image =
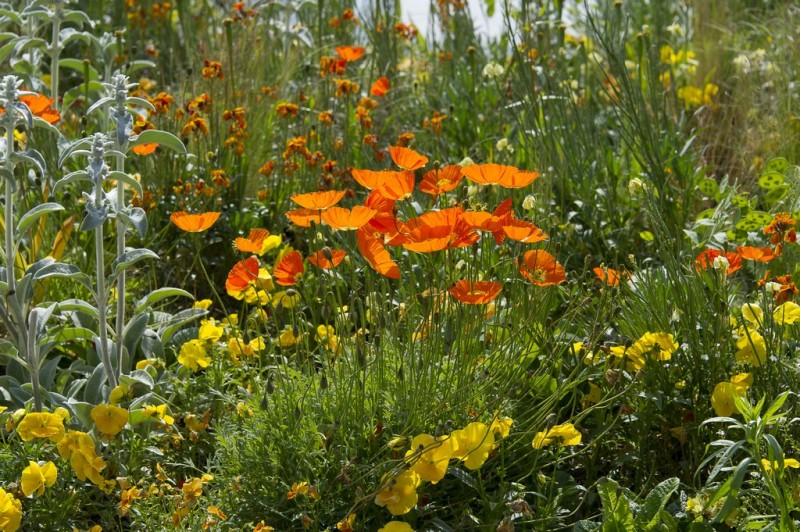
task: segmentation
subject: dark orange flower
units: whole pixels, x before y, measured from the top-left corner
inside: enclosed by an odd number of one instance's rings
[[[594,268],[593,271],[600,280],[609,286],[619,286],[621,279],[628,279],[631,275],[626,271],[622,271],[610,268],[600,266]]]
[[[412,171],[423,167],[427,164],[429,159],[426,157],[409,148],[397,146],[389,147],[390,156],[396,165],[405,170],[410,170]]]
[[[138,145],[132,148],[133,153],[140,155],[148,155],[153,153],[157,149],[158,145],[157,143],[148,143],[144,144]]]
[[[758,262],[768,262],[776,258],[773,249],[768,247],[761,247],[741,246],[736,249],[743,259],[752,260]]]
[[[359,59],[364,55],[365,51],[364,47],[356,46],[336,46],[336,52],[343,60],[348,62],[355,61]]]
[[[308,261],[312,264],[322,269],[328,270],[336,267],[340,264],[347,254],[344,250],[340,250],[327,248],[324,248],[315,252],[308,257]]]
[[[380,77],[373,83],[371,87],[369,92],[372,96],[381,97],[385,95],[388,91],[390,87],[390,80],[386,77]]]
[[[222,213],[219,212],[210,212],[195,214],[189,214],[182,211],[172,213],[170,219],[176,226],[185,231],[190,232],[202,232],[212,227]]]
[[[285,214],[290,221],[296,225],[306,228],[310,227],[312,222],[319,224],[323,221],[319,211],[311,209],[297,209],[295,210],[287,211]]]
[[[251,229],[247,238],[239,237],[235,239],[233,245],[234,249],[244,253],[253,253],[260,254],[265,240],[270,234],[269,230],[258,228],[254,229]]]
[[[429,253],[449,248],[464,247],[473,244],[479,240],[480,235],[475,231],[461,218],[464,212],[460,206],[436,211],[431,211],[409,220],[401,226],[398,236],[389,241],[388,245],[401,245],[408,250],[423,253]]]
[[[284,286],[292,286],[298,282],[297,276],[301,275],[304,271],[303,260],[302,255],[296,251],[291,251],[282,257],[274,269],[273,273],[273,277],[278,284]]]
[[[507,235],[502,227],[513,219],[512,206],[512,200],[509,198],[499,204],[497,208],[491,213],[484,211],[465,211],[461,216],[462,220],[472,228],[484,231],[492,232],[497,244],[501,245]]]
[[[355,230],[360,228],[367,224],[375,215],[377,211],[365,206],[356,206],[351,209],[336,207],[332,207],[322,213],[322,220],[331,227],[336,230]]]
[[[345,196],[345,191],[329,190],[331,191],[323,191],[294,195],[290,199],[305,209],[318,210],[325,210],[337,204]]]
[[[510,217],[502,223],[502,229],[505,235],[512,240],[527,243],[536,243],[547,239],[548,235],[544,233],[541,229],[531,222],[525,221]]]
[[[715,259],[724,259],[728,263],[726,267],[726,274],[729,275],[742,268],[742,258],[737,252],[727,252],[722,250],[707,248],[700,253],[695,260],[695,269],[697,272],[716,267]]]
[[[386,177],[384,181],[376,190],[384,197],[391,200],[402,200],[409,197],[413,192],[415,184],[415,179],[413,171],[404,171],[400,172],[390,172]]]
[[[243,293],[253,283],[257,280],[260,266],[258,259],[253,256],[247,259],[240,261],[230,270],[226,282],[226,289],[228,293]]]
[[[515,167],[511,166],[501,165],[500,164],[475,164],[464,167],[461,170],[466,177],[475,183],[484,185],[495,184],[508,188],[519,188],[524,187],[532,183],[540,175],[536,172],[531,172],[521,171]]]
[[[376,272],[386,277],[396,279],[400,279],[400,271],[398,266],[391,258],[391,256],[384,246],[381,240],[370,236],[370,232],[365,228],[357,230],[357,240],[358,246],[364,258]]]
[[[547,286],[559,284],[566,280],[565,270],[555,259],[551,254],[543,250],[532,250],[527,252],[523,256],[522,261],[518,261],[519,270],[522,275],[532,283],[538,286]]]
[[[35,94],[33,95],[24,95],[19,97],[19,100],[27,105],[33,115],[43,119],[52,125],[61,119],[59,112],[51,107],[54,100],[41,94]]]
[[[397,172],[391,170],[377,171],[362,169],[352,169],[351,172],[352,177],[362,186],[370,190],[376,189],[382,185],[390,175]]]
[[[462,279],[452,285],[448,290],[451,295],[460,302],[465,304],[478,305],[486,304],[492,301],[500,294],[502,287],[499,283],[490,281],[479,281],[473,282],[466,279]]]
[[[461,167],[456,165],[448,165],[441,168],[430,171],[425,173],[419,186],[419,190],[424,193],[434,195],[439,195],[450,191],[456,188],[464,177],[461,171]]]

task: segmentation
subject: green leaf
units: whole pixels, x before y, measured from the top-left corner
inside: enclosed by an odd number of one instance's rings
[[[89,80],[99,80],[99,75],[96,69],[87,62],[88,60],[73,58],[64,58],[59,60],[59,67],[73,70],[82,75],[84,73],[86,66],[88,66],[89,72]]]
[[[61,278],[74,280],[92,290],[91,279],[88,275],[84,273],[75,265],[57,262],[45,266],[37,270],[33,275],[33,281],[39,281],[48,278]]]
[[[598,485],[598,493],[601,499],[603,507],[604,520],[602,528],[603,532],[625,532],[634,531],[634,520],[632,511],[630,507],[630,502],[624,494],[619,489],[619,485],[614,481],[610,479],[606,479]]]
[[[666,505],[669,499],[679,486],[679,479],[676,477],[672,477],[658,484],[647,496],[643,504],[640,508],[635,520],[636,530],[655,530],[660,520],[660,514]]]
[[[20,219],[17,225],[17,230],[16,234],[18,238],[22,235],[22,233],[38,220],[41,217],[49,213],[63,211],[64,207],[57,203],[51,202],[38,205],[23,215]]]
[[[129,385],[138,384],[145,386],[148,390],[152,390],[155,384],[153,379],[145,370],[135,370],[127,375],[120,375],[120,383]]]
[[[168,148],[180,154],[186,154],[186,148],[182,141],[176,136],[165,131],[157,130],[153,129],[144,131],[134,138],[132,138],[129,146],[131,147],[151,143],[156,143],[163,147]]]
[[[187,297],[193,299],[192,294],[184,290],[178,288],[164,287],[153,291],[139,301],[137,303],[135,313],[138,314],[143,312],[155,303],[167,298],[176,296]]]
[[[787,159],[780,157],[770,160],[765,167],[765,171],[770,172],[774,171],[783,173],[790,165]]]
[[[115,260],[112,265],[112,269],[115,275],[117,275],[140,261],[148,259],[159,259],[159,255],[148,249],[141,248],[131,250],[124,253]]]
[[[698,188],[703,195],[710,198],[715,196],[719,190],[719,186],[715,179],[708,178],[704,178],[698,183]]]
[[[124,172],[118,171],[113,171],[108,174],[108,179],[112,179],[123,182],[131,187],[140,197],[143,196],[143,191],[141,183],[128,174]]]
[[[763,173],[758,179],[758,183],[761,188],[767,190],[771,190],[781,185],[785,182],[785,178],[783,174],[775,171]]]
[[[184,325],[198,318],[207,314],[207,311],[203,309],[196,309],[192,308],[183,310],[177,313],[164,322],[160,324],[157,332],[161,340],[162,345],[167,345],[174,334]]]

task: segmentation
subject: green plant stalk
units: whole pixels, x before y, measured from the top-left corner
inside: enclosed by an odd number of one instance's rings
[[[59,110],[59,68],[58,64],[61,50],[61,45],[59,41],[60,29],[63,13],[61,2],[55,2],[54,16],[52,22],[52,36],[49,50],[51,61],[51,76],[50,97],[54,100],[52,105],[55,110]]]
[[[98,349],[102,363],[104,367],[109,384],[112,389],[116,387],[118,383],[117,376],[113,367],[108,349],[108,342],[106,318],[107,310],[107,298],[105,282],[105,271],[104,248],[103,227],[101,223],[95,230],[96,265],[97,279],[96,283],[97,297],[97,307],[99,318],[99,333],[100,345]],[[100,179],[95,186],[95,206],[100,207],[100,199],[103,193]]]
[[[126,273],[124,269],[119,274],[117,281],[117,306],[116,315],[115,336],[117,352],[117,360],[116,377],[121,376],[122,364],[123,336],[125,321],[125,304],[126,282]],[[118,216],[116,221],[117,237],[117,259],[124,254],[126,245],[126,222]],[[122,181],[117,181],[117,200],[118,208],[121,208],[124,202],[124,185]],[[115,156],[115,168],[117,171],[124,172],[124,160],[122,155]]]
[[[40,412],[42,408],[40,388],[39,370],[38,349],[36,338],[36,334],[28,334],[26,347],[30,377],[31,375],[32,392],[34,403],[34,411]],[[38,327],[38,323],[34,323],[34,327]]]

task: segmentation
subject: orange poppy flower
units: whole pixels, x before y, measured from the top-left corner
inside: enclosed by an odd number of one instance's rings
[[[336,49],[336,53],[344,60],[349,62],[358,60],[364,55],[365,51],[364,47],[356,46],[337,46]]]
[[[359,249],[364,258],[376,272],[386,277],[396,279],[400,279],[400,273],[399,266],[391,258],[391,256],[382,243],[380,239],[371,237],[369,232],[364,228],[357,230],[357,241]]]
[[[377,171],[362,169],[352,169],[351,174],[358,183],[364,187],[370,190],[376,189],[383,185],[390,175],[396,173],[396,172],[389,170]]]
[[[27,105],[33,115],[43,119],[52,125],[61,119],[59,112],[51,107],[54,100],[41,94],[35,94],[33,95],[24,95],[19,97],[19,100]]]
[[[298,226],[306,228],[310,227],[312,222],[319,224],[323,221],[319,211],[308,209],[297,209],[295,210],[287,211],[285,214],[288,219],[293,223]]]
[[[289,199],[306,209],[317,210],[325,210],[337,204],[345,196],[345,191],[329,190],[331,191],[323,191],[313,192],[295,195]]]
[[[621,280],[630,278],[629,272],[600,266],[594,268],[593,271],[599,280],[610,286],[614,287],[619,286]]]
[[[358,205],[350,209],[338,207],[333,207],[327,210],[322,213],[322,220],[331,227],[336,230],[356,230],[368,223],[375,215],[376,211],[368,207]]]
[[[401,245],[408,250],[423,253],[433,252],[448,248],[464,247],[479,241],[480,235],[460,218],[465,213],[460,206],[447,209],[427,212],[420,216],[409,220],[401,226],[400,237],[393,239],[389,244]]]
[[[132,148],[133,153],[140,155],[148,155],[154,153],[158,146],[158,143],[147,143],[145,144],[137,145]]]
[[[369,91],[370,95],[378,97],[384,96],[388,91],[390,87],[390,80],[386,77],[380,77],[373,83]]]
[[[495,239],[498,245],[502,244],[507,234],[503,231],[503,225],[512,219],[512,200],[509,198],[502,202],[491,214],[484,211],[466,211],[461,215],[461,219],[468,225],[473,228],[485,231],[492,232]]]
[[[742,246],[737,248],[738,252],[743,259],[752,260],[758,262],[768,262],[776,258],[776,256],[772,248],[768,247],[760,247]]]
[[[189,214],[183,211],[173,212],[170,219],[176,226],[185,231],[190,232],[202,232],[212,227],[222,213],[219,212],[210,212],[195,214]]]
[[[540,175],[536,172],[529,172],[521,171],[515,167],[491,163],[489,164],[475,164],[464,167],[461,170],[466,177],[475,183],[485,185],[496,184],[508,188],[520,188],[530,184]]]
[[[409,148],[398,146],[393,146],[388,149],[394,163],[402,169],[412,171],[423,167],[427,164],[429,159],[426,157]]]
[[[506,236],[512,240],[527,243],[536,243],[547,239],[548,235],[544,233],[541,229],[531,222],[525,221],[514,218],[510,218],[502,223],[502,230]]]
[[[726,275],[729,275],[742,268],[742,258],[737,252],[728,252],[716,249],[706,248],[699,254],[695,260],[695,269],[697,272],[715,267],[714,263],[717,258],[724,258],[728,263],[726,270]]]
[[[249,286],[257,280],[260,266],[258,259],[254,257],[249,258],[238,262],[229,272],[226,282],[226,290],[231,295],[238,293],[242,293],[247,290]]]
[[[413,171],[404,171],[400,172],[392,172],[386,178],[383,184],[377,189],[380,194],[386,198],[392,200],[402,200],[409,197],[413,192],[415,185],[415,179]]]
[[[532,283],[538,286],[547,286],[559,284],[566,280],[565,270],[555,259],[551,254],[543,250],[532,250],[527,252],[523,256],[522,261],[518,261],[519,270],[522,275]]]
[[[491,281],[478,281],[474,282],[464,279],[462,279],[452,285],[448,290],[453,297],[460,302],[465,304],[478,305],[486,304],[492,301],[500,294],[502,287],[499,283]]]
[[[327,252],[325,248],[324,248],[315,252],[308,257],[308,261],[312,264],[322,269],[328,270],[336,267],[340,264],[347,254],[346,251],[327,248]]]
[[[245,253],[253,253],[260,254],[265,240],[270,234],[269,230],[258,228],[250,230],[248,237],[239,237],[234,240],[233,247],[240,252]]]
[[[273,273],[273,277],[278,284],[284,286],[292,286],[298,282],[297,277],[304,272],[303,259],[301,254],[297,251],[291,251],[282,257],[274,269]]]
[[[461,167],[454,165],[448,165],[441,168],[430,171],[424,174],[423,178],[419,186],[419,190],[424,193],[434,195],[439,195],[450,191],[456,188],[460,183],[464,176],[461,171]]]

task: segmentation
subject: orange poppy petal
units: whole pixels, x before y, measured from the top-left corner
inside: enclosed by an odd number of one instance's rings
[[[738,252],[743,259],[751,260],[759,262],[768,262],[776,258],[776,256],[773,249],[769,247],[760,247],[742,246],[737,248]]]
[[[296,209],[285,213],[286,217],[293,223],[298,226],[307,228],[310,227],[312,222],[319,224],[323,221],[319,211],[310,209]]]
[[[322,220],[331,227],[336,230],[355,230],[361,228],[374,217],[377,211],[368,207],[360,206],[355,206],[352,210],[339,207],[333,207],[322,213]]]
[[[485,185],[492,184],[499,184],[503,182],[511,182],[514,175],[520,171],[516,167],[491,163],[489,164],[473,164],[462,168],[461,170],[464,176],[476,183]]]
[[[610,268],[602,267],[594,267],[593,271],[599,280],[612,287],[619,286],[621,280],[629,278],[630,274],[626,271],[622,271]]]
[[[331,190],[329,191],[322,191],[300,194],[291,196],[291,200],[306,209],[319,210],[324,210],[337,204],[344,196],[346,192],[342,191]]]
[[[533,223],[513,218],[511,218],[502,223],[502,230],[506,236],[512,240],[527,243],[533,243],[545,240],[549,237],[544,232]]]
[[[393,171],[376,171],[361,169],[352,169],[351,174],[356,181],[362,186],[370,190],[375,189],[383,185],[386,180],[390,175],[396,173]]]
[[[434,195],[439,195],[450,191],[456,188],[460,183],[464,176],[461,172],[461,167],[454,165],[448,165],[439,169],[430,171],[424,174],[423,178],[419,186],[419,190],[424,193]]]
[[[344,250],[337,250],[328,248],[327,253],[324,248],[315,252],[308,257],[308,261],[312,264],[322,269],[328,270],[337,267],[343,260],[347,254]]]
[[[380,97],[385,95],[388,91],[390,87],[390,80],[386,77],[380,77],[373,83],[369,91],[372,96]]]
[[[405,170],[415,170],[423,167],[427,164],[429,159],[426,157],[409,148],[397,146],[393,146],[389,148],[390,156],[396,165]]]
[[[211,212],[195,214],[189,214],[183,211],[173,212],[170,219],[176,226],[185,231],[190,232],[201,232],[206,230],[213,226],[221,214],[220,212]]]
[[[157,143],[148,143],[139,145],[133,147],[132,150],[135,154],[142,155],[148,155],[152,153],[157,149],[158,145]]]
[[[268,230],[264,229],[260,229],[251,229],[248,238],[241,237],[235,238],[233,245],[234,249],[244,253],[260,253],[265,240],[270,234]]]
[[[274,269],[273,273],[273,277],[278,284],[284,286],[292,286],[298,282],[297,277],[304,272],[303,259],[301,254],[296,251],[291,251],[282,257]]]
[[[257,279],[260,265],[258,259],[251,257],[245,260],[240,261],[230,270],[226,282],[226,288],[228,292],[240,292],[246,290],[250,284]]]
[[[555,259],[551,254],[543,250],[532,250],[524,253],[522,261],[518,261],[519,270],[522,275],[532,283],[539,286],[548,286],[563,283],[566,279],[565,270]]]
[[[336,46],[336,52],[343,60],[348,61],[355,61],[359,59],[364,55],[365,51],[364,47],[356,46]]]
[[[383,184],[376,190],[384,197],[391,200],[402,200],[410,196],[413,192],[415,185],[415,179],[413,171],[405,171],[401,172],[392,172],[391,175],[387,176]]]
[[[490,281],[480,281],[474,282],[464,279],[462,279],[452,285],[448,290],[451,295],[460,302],[466,304],[479,305],[486,304],[492,301],[499,295],[502,290],[502,285],[496,282]]]
[[[371,238],[368,232],[361,228],[357,233],[357,240],[358,246],[364,258],[376,272],[389,278],[400,279],[400,271],[398,265],[391,258],[391,256],[379,239]]]

